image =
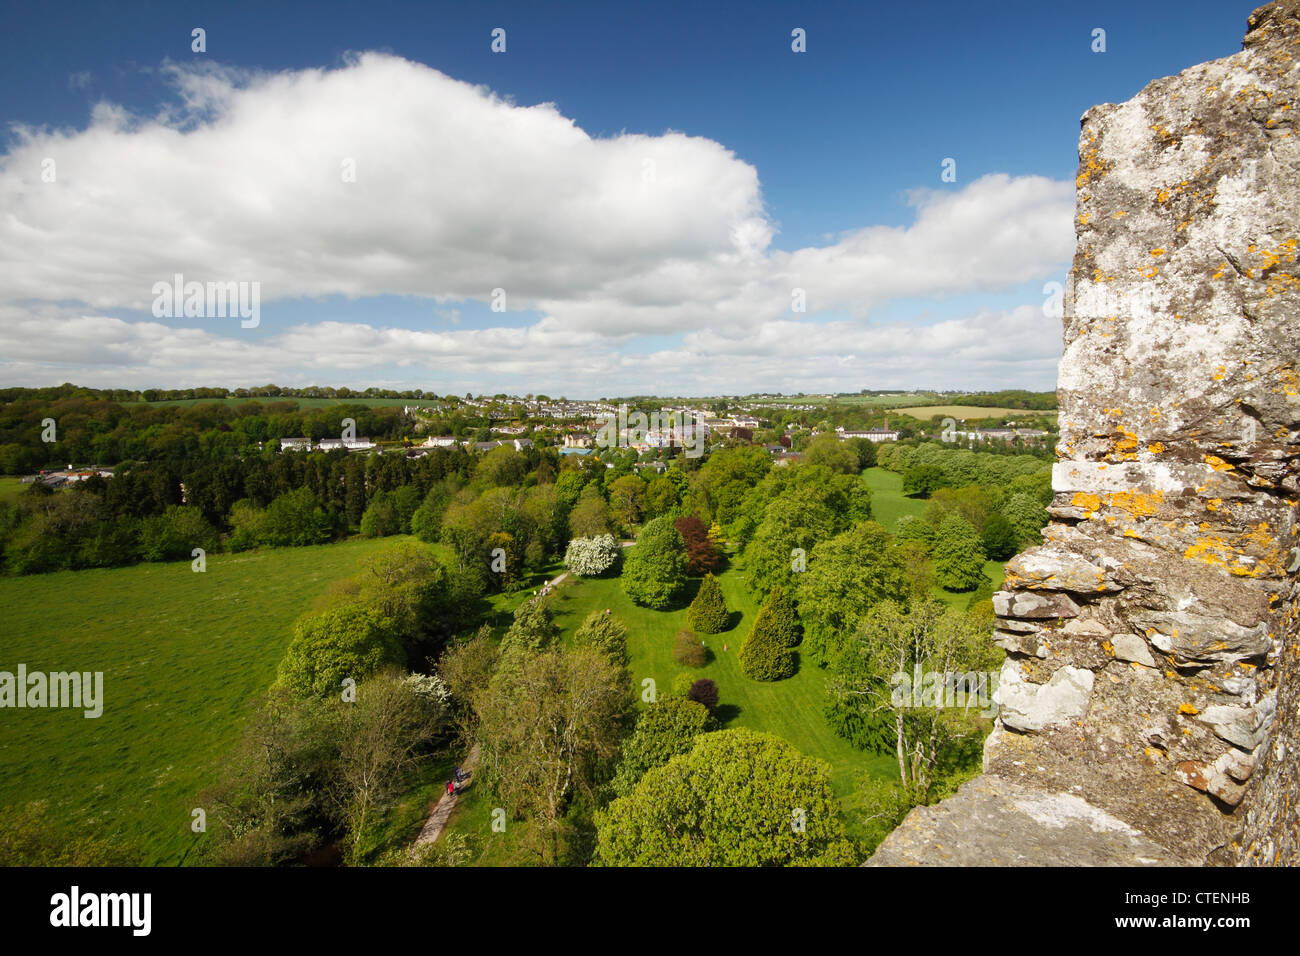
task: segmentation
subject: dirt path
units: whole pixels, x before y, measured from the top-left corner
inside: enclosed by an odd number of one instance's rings
[[[412,852],[420,846],[437,841],[456,805],[458,798],[457,794],[449,794],[444,792],[431,813],[415,842]],[[461,765],[464,771],[473,771],[476,767],[479,755],[479,749],[477,743]]]

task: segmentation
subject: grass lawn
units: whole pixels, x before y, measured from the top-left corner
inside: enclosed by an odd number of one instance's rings
[[[5,608],[0,670],[14,671],[21,662],[31,671],[103,671],[104,701],[103,716],[91,720],[72,710],[6,710],[0,718],[0,806],[45,798],[56,821],[99,835],[138,843],[146,864],[178,864],[193,843],[190,811],[235,742],[256,696],[270,684],[289,639],[292,620],[308,609],[330,581],[356,573],[364,556],[394,545],[392,538],[208,556],[206,573],[193,573],[189,561],[0,579],[0,605]]]

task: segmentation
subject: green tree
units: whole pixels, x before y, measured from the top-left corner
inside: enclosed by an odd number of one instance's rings
[[[1010,522],[1000,513],[994,513],[989,518],[985,525],[981,538],[983,548],[988,557],[994,560],[1005,561],[1014,555],[1019,547],[1019,537]]]
[[[671,607],[678,599],[685,586],[687,561],[681,536],[673,526],[669,518],[665,516],[647,522],[636,542],[628,551],[624,564],[622,579],[624,590],[632,600],[641,605],[661,610]]]
[[[935,491],[950,484],[942,468],[935,465],[923,464],[907,469],[903,475],[903,491],[905,495],[911,496],[928,497]]]
[[[785,645],[792,648],[800,644],[803,629],[792,598],[785,588],[779,585],[773,589],[764,605],[769,609],[770,622],[774,631]]]
[[[79,828],[62,829],[50,819],[47,802],[42,800],[0,808],[0,867],[64,867],[139,866],[141,861],[138,850],[115,839],[106,840],[84,832]]]
[[[358,683],[384,667],[403,667],[407,659],[392,620],[369,608],[359,605],[347,605],[302,617],[295,625],[292,639],[278,670],[277,683],[300,697],[342,694],[345,678]]]
[[[646,484],[638,475],[623,475],[613,481],[609,489],[609,505],[612,516],[625,528],[630,528],[641,520]]]
[[[620,667],[626,667],[630,660],[627,647],[627,626],[607,610],[593,610],[574,633],[577,644],[590,646],[602,652],[615,664]]]
[[[360,533],[366,537],[383,537],[401,533],[401,519],[392,494],[388,492],[378,492],[366,508],[360,523]]]
[[[552,613],[546,600],[538,598],[527,600],[516,609],[512,622],[501,642],[500,648],[503,655],[522,649],[537,650],[550,646],[555,642],[560,632],[554,623]]]
[[[555,648],[520,654],[514,666],[499,668],[487,687],[475,696],[477,739],[482,749],[481,772],[488,786],[514,815],[533,815],[547,835],[548,862],[559,862],[562,824],[566,806],[575,793],[594,798],[596,784],[608,772],[625,730],[630,702],[624,671],[611,662],[605,654],[591,647]]]
[[[623,743],[616,772],[611,785],[617,796],[628,796],[647,771],[665,764],[673,757],[689,752],[697,736],[716,729],[717,723],[703,704],[684,698],[668,696],[660,698],[641,712],[633,732]]]
[[[856,448],[850,447],[847,443],[841,442],[834,432],[815,436],[804,451],[804,463],[810,465],[823,465],[840,474],[856,474],[860,471],[859,456]]]
[[[783,740],[743,728],[699,734],[691,750],[647,771],[629,795],[614,800],[596,819],[598,835],[594,863],[607,866],[715,866],[850,865],[858,861],[842,827],[836,798],[830,784],[830,768],[821,761],[805,757]]]
[[[712,573],[705,575],[695,598],[687,610],[687,625],[699,633],[712,634],[720,633],[728,628],[730,616],[720,585]]]
[[[916,602],[909,611],[890,600],[874,606],[833,664],[827,687],[828,715],[837,734],[882,753],[892,751],[898,761],[899,779],[914,802],[925,803],[941,771],[941,758],[954,743],[974,731],[984,703],[968,696],[982,684],[988,695],[993,689],[986,673],[997,664],[998,655],[988,638],[988,619],[977,612],[960,613],[946,609],[940,602],[929,600]],[[961,702],[953,689],[951,701],[945,686],[948,675],[963,675]],[[919,673],[922,686],[913,688],[912,682]]]
[[[837,522],[835,512],[810,489],[797,489],[772,501],[767,507],[762,521],[744,553],[747,584],[750,590],[763,597],[778,584],[791,584],[796,576],[793,565],[795,549],[801,549],[805,555],[819,542],[834,536]]]
[[[739,655],[739,662],[744,673],[752,679],[763,681],[781,680],[792,676],[796,670],[795,654],[786,642],[786,630],[773,611],[770,598],[760,609],[749,633],[742,644]]]
[[[956,514],[951,514],[938,525],[931,553],[937,580],[941,587],[951,591],[966,591],[978,586],[983,579],[983,566],[985,555],[979,533],[968,521]]]
[[[807,572],[796,576],[795,594],[804,631],[803,656],[819,666],[825,666],[834,655],[839,644],[855,627],[865,613],[874,603],[887,598],[905,598],[908,588],[903,557],[882,526],[874,522],[863,522],[849,530],[817,545],[809,556]]]
[[[1028,494],[1018,493],[1010,495],[1002,512],[1013,528],[1020,544],[1037,543],[1041,540],[1041,531],[1048,522],[1048,516],[1045,508]]]

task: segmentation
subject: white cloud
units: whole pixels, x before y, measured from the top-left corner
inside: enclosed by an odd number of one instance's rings
[[[843,375],[846,388],[888,360],[933,382],[950,380],[954,355],[995,369],[1014,361],[989,344],[1019,331],[981,316],[919,329],[850,323],[801,325],[790,311],[792,288],[806,289],[809,318],[828,311],[861,320],[887,301],[997,290],[1060,273],[1072,250],[1073,186],[1040,177],[987,176],[958,190],[914,192],[915,221],[907,227],[870,226],[794,252],[772,249],[775,227],[764,207],[757,170],[714,141],[673,132],[593,139],[550,104],[520,106],[425,66],[388,55],[366,52],[337,69],[270,73],[165,64],[178,99],[147,118],[101,101],[85,130],[24,129],[0,163],[0,291],[6,377],[95,379],[101,384],[206,384],[330,377],[331,372],[405,365],[416,383],[431,377],[419,364],[473,377],[540,376],[562,391],[565,374],[608,375],[610,390],[638,375],[649,390],[673,362],[703,363],[711,377]],[[444,309],[426,333],[345,323],[315,323],[266,339],[211,327],[189,328],[95,317],[98,309],[148,310],[153,284],[179,272],[192,281],[260,281],[262,302],[337,294],[354,297],[394,294],[430,297],[442,306],[507,290],[510,310],[533,309],[544,318],[527,328],[455,329],[461,313]],[[686,334],[681,350],[649,356],[627,351],[632,335]],[[56,182],[41,181],[45,158],[56,160]],[[83,302],[86,308],[52,310],[39,303]],[[355,164],[356,182],[344,182],[345,164]]]

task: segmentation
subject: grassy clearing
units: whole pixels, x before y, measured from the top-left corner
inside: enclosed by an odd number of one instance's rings
[[[17,504],[22,494],[29,486],[22,483],[19,477],[0,477],[0,502],[12,505]]]
[[[291,622],[311,605],[329,582],[356,572],[363,557],[393,545],[393,539],[357,539],[335,544],[208,557],[206,573],[193,573],[188,561],[0,579],[0,603],[5,609],[0,669],[13,671],[21,661],[31,671],[103,671],[104,715],[94,720],[70,710],[6,710],[0,720],[0,806],[46,798],[55,821],[140,845],[146,864],[177,864],[191,846],[190,811],[235,742],[256,697],[270,684],[289,639]]]

